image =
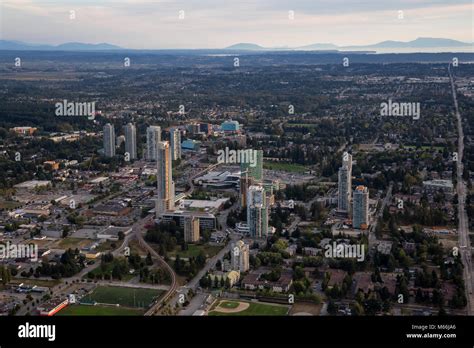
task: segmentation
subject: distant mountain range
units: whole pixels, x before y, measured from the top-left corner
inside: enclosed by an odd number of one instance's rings
[[[440,38],[418,38],[409,42],[397,41],[384,41],[371,45],[349,46],[340,46],[330,43],[319,43],[303,46],[288,48],[271,48],[273,47],[266,48],[253,43],[241,43],[226,47],[226,49],[245,50],[351,50],[382,49],[419,48],[419,49],[434,48],[468,47],[474,44],[450,39]]]
[[[58,45],[52,45],[32,44],[19,41],[0,40],[0,50],[50,50],[73,51],[98,51],[107,50],[122,49],[121,47],[114,45],[106,43],[92,44],[87,43],[71,42]]]
[[[397,41],[383,41],[372,45],[346,46],[340,46],[330,43],[317,43],[305,46],[291,47],[264,47],[254,43],[238,43],[223,49],[230,50],[263,51],[267,50],[278,51],[300,50],[321,51],[336,51],[340,50],[345,51],[374,51],[388,49],[418,49],[455,48],[472,47],[474,43],[463,42],[455,40],[442,38],[418,38],[409,42]],[[75,42],[71,42],[57,45],[32,44],[19,41],[7,40],[0,40],[0,50],[34,50],[57,51],[95,51],[122,50],[127,49],[108,43],[102,43],[94,44]]]

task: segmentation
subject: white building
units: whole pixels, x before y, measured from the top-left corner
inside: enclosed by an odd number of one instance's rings
[[[353,197],[353,227],[357,229],[367,229],[369,224],[369,214],[368,216],[369,208],[369,195],[368,188],[361,185],[356,187]]]
[[[242,273],[248,271],[250,267],[249,264],[249,245],[245,243],[241,240],[231,244],[231,264],[232,270],[238,271]]]
[[[125,131],[125,152],[129,154],[130,161],[131,160],[137,159],[137,147],[136,130],[136,126],[131,123],[129,123],[124,127]]]
[[[350,213],[350,208],[352,189],[352,155],[344,152],[343,159],[343,163],[339,170],[338,177],[338,210],[341,212]]]
[[[114,157],[115,155],[116,144],[115,141],[115,133],[114,126],[109,123],[108,123],[104,126],[103,131],[103,141],[104,155],[107,157]]]
[[[247,197],[247,223],[249,227],[250,235],[255,238],[265,238],[268,234],[268,206],[267,206],[265,190],[262,186],[258,185],[253,185],[249,187]]]

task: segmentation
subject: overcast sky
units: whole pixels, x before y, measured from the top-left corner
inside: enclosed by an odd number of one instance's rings
[[[220,48],[241,42],[249,42],[268,47],[298,46],[316,43],[333,43],[339,45],[355,45],[370,44],[386,40],[408,41],[420,37],[431,37],[448,38],[469,42],[473,42],[473,6],[471,0],[293,0],[180,0],[19,0],[0,0],[0,38],[6,40],[16,40],[34,43],[57,44],[66,42],[109,43],[129,48],[144,49],[177,48]],[[76,19],[70,19],[72,10]],[[290,10],[295,15],[292,20]]]

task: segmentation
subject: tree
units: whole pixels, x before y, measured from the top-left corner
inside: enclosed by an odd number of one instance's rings
[[[153,265],[153,261],[150,253],[149,251],[146,257],[145,261],[147,265]]]
[[[11,275],[9,269],[5,266],[1,265],[0,268],[0,280],[3,285],[4,285],[10,282],[11,278]]]
[[[69,226],[65,226],[63,229],[62,234],[62,238],[66,238],[68,235],[70,228],[69,230]]]
[[[335,304],[333,300],[330,300],[328,304],[327,310],[329,314],[335,314],[337,310],[337,306]]]

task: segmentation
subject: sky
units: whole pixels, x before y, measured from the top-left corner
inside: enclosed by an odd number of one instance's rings
[[[99,43],[104,42],[135,49],[198,48],[222,48],[241,42],[254,43],[267,47],[295,47],[317,43],[331,43],[342,46],[371,44],[386,40],[408,41],[421,37],[448,38],[468,42],[473,42],[473,30],[474,6],[470,0],[243,0],[81,0],[0,0],[0,39],[43,44],[59,44],[67,42]]]

